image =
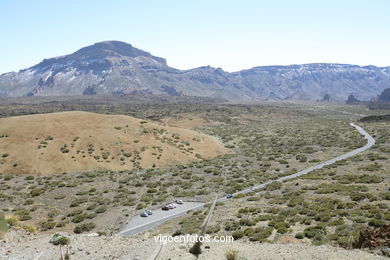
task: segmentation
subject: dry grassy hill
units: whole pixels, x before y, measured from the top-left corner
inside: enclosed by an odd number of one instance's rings
[[[227,152],[223,145],[217,142],[214,138],[192,130],[174,127],[165,126],[155,123],[123,115],[105,115],[77,111],[4,118],[0,119],[0,172],[5,173],[47,174],[52,173],[105,169],[112,170],[123,170],[138,167],[148,168],[164,166],[175,163],[184,163],[191,160],[197,160],[201,158],[210,158]]]

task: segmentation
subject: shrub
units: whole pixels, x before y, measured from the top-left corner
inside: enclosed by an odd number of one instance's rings
[[[278,233],[283,234],[284,234],[288,232],[288,228],[284,227],[279,227],[277,230]]]
[[[263,227],[259,227],[254,229],[252,234],[250,236],[250,240],[253,241],[262,241],[269,237],[272,233],[273,229],[272,227],[266,227],[268,228]]]
[[[30,191],[30,195],[33,197],[41,195],[43,192],[44,194],[44,190],[40,189],[34,189]]]
[[[383,192],[385,193],[380,193],[380,197],[384,200],[390,200],[390,192]]]
[[[11,226],[18,226],[19,224],[19,218],[16,216],[11,216],[6,218],[6,222]]]
[[[61,221],[63,222],[58,222],[56,225],[56,227],[60,227],[58,228],[62,227],[67,226],[65,225],[69,222]]]
[[[382,225],[386,224],[385,221],[378,219],[373,219],[369,221],[368,224],[369,226],[378,227],[382,226]]]
[[[87,214],[85,217],[88,219],[92,219],[96,217],[97,215],[97,213],[89,213],[91,214]]]
[[[236,240],[237,240],[243,237],[244,236],[244,232],[242,230],[238,230],[238,231],[231,232],[233,233],[231,234],[235,241]]]
[[[91,222],[87,223],[84,223],[75,227],[74,229],[74,233],[76,233],[76,234],[90,231],[96,227],[96,224],[95,224]]]
[[[300,162],[306,162],[307,161],[307,157],[304,155],[296,155],[296,160],[298,160]]]
[[[299,239],[303,239],[305,237],[304,233],[300,232],[301,233],[297,233],[295,236],[295,238]]]
[[[28,199],[22,204],[25,205],[30,205],[34,203],[34,200]]]
[[[85,217],[85,215],[83,214],[79,214],[81,215],[76,215],[72,220],[73,223],[79,223],[83,221],[84,221]]]
[[[60,151],[63,153],[69,153],[69,149],[67,148],[67,144],[64,144],[64,146],[60,148]]]
[[[367,196],[366,194],[362,193],[354,193],[350,195],[351,200],[356,201],[360,201],[366,198]]]
[[[324,226],[318,225],[316,226],[311,226],[305,229],[303,233],[304,233],[305,237],[310,238],[312,238],[316,236],[317,234],[321,234],[325,233],[325,231]]]
[[[56,223],[54,222],[48,221],[46,222],[40,222],[39,225],[41,231],[45,231],[53,229],[56,225]]]
[[[81,209],[76,209],[74,210],[67,214],[69,215],[66,216],[71,217],[84,213],[83,212],[83,210]]]
[[[51,238],[49,242],[52,243],[52,244],[57,246],[58,245],[68,245],[70,243],[70,239],[64,236],[57,233],[55,234],[54,234],[52,238]]]
[[[19,216],[19,220],[22,221],[26,221],[32,219],[32,217],[28,214],[23,214]]]
[[[220,225],[216,224],[218,225],[209,226],[207,227],[206,232],[208,234],[216,233],[220,231],[221,228]]]
[[[226,260],[237,260],[238,258],[238,251],[236,250],[231,249],[229,250],[225,253]]]
[[[102,158],[106,160],[106,158],[107,160],[110,154],[109,152],[102,152]]]
[[[246,218],[242,218],[241,220],[240,218],[239,224],[242,226],[252,226],[256,224],[253,220]]]
[[[131,157],[132,155],[132,153],[130,152],[125,152],[124,151],[123,156],[127,157]]]
[[[87,199],[81,198],[80,199],[76,199],[71,202],[70,207],[75,207],[79,206],[79,205],[84,203],[87,202]]]
[[[226,222],[224,226],[224,230],[228,231],[232,231],[236,230],[240,228],[240,224],[238,222],[234,221],[229,221],[227,222]]]
[[[90,210],[94,210],[97,206],[97,204],[95,203],[90,205],[85,209]]]
[[[23,225],[22,228],[28,232],[31,233],[35,233],[37,232],[37,228],[33,225]]]
[[[95,212],[98,214],[104,213],[107,209],[107,207],[106,206],[102,206],[98,208],[97,208]]]
[[[58,211],[56,210],[52,210],[47,213],[47,217],[52,218],[58,215]]]

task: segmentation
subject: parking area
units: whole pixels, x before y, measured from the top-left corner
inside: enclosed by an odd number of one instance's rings
[[[199,209],[203,207],[205,203],[193,202],[185,202],[182,204],[177,204],[176,208],[166,211],[161,209],[162,206],[154,210],[152,210],[153,214],[146,217],[142,217],[138,214],[130,219],[125,227],[120,233],[124,235],[133,235],[139,233],[157,226],[168,220],[187,213],[186,211]]]

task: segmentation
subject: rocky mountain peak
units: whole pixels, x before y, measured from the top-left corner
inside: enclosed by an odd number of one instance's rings
[[[134,47],[130,44],[119,41],[102,41],[80,49],[72,54],[43,60],[43,61],[29,69],[41,72],[46,71],[50,69],[55,70],[62,69],[66,67],[75,67],[82,70],[84,69],[101,70],[108,69],[111,65],[109,59],[116,58],[128,58],[145,57],[156,61],[165,65],[167,61],[163,58],[157,57],[152,55],[148,52],[143,51]]]
[[[141,56],[152,58],[157,60],[161,62],[165,62],[165,59],[153,56],[148,52],[138,49],[127,43],[119,41],[102,41],[104,42],[99,42],[89,46],[83,48],[70,55],[70,57],[75,58],[79,58],[83,59],[87,58],[90,59],[94,59],[110,57],[116,57],[123,56],[133,58]]]

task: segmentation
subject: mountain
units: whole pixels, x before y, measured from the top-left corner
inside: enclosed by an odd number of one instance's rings
[[[343,64],[310,64],[283,66],[263,66],[232,73],[208,66],[185,70],[179,70],[168,66],[166,60],[136,48],[129,44],[117,41],[104,41],[81,49],[69,55],[47,59],[36,65],[18,72],[11,72],[0,75],[0,97],[31,96],[58,96],[116,94],[145,94],[179,96],[202,96],[220,98],[231,100],[243,100],[260,99],[283,100],[295,99],[304,100],[322,100],[326,94],[333,100],[343,101],[352,94],[361,100],[367,100],[376,96],[384,89],[390,86],[390,67],[360,66]]]
[[[378,96],[378,100],[381,102],[390,102],[390,88],[385,88],[387,89],[384,89],[382,93]]]
[[[242,80],[244,86],[256,92],[256,95],[267,97],[273,99],[298,99],[321,100],[327,95],[332,99],[340,101],[344,101],[351,94],[363,101],[373,98],[384,89],[390,85],[390,67],[381,68],[373,66],[369,66],[361,67],[356,65],[340,64],[330,64],[318,63],[316,64],[310,64],[283,66],[267,66],[257,67],[236,73]]]

